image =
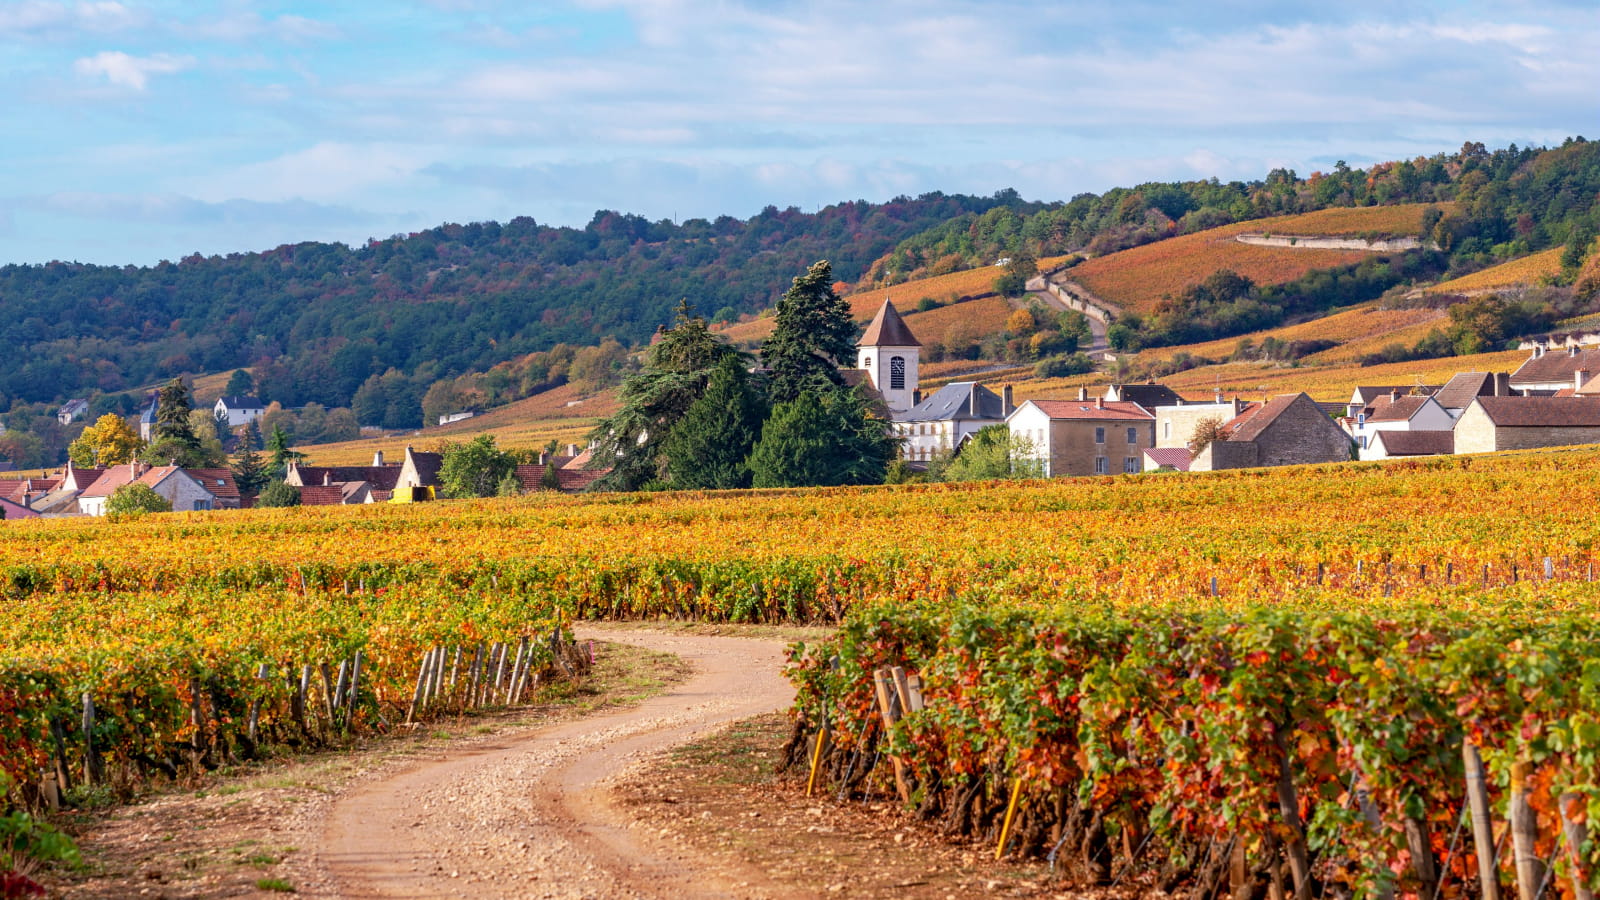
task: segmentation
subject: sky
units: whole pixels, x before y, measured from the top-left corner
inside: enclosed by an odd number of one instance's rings
[[[768,205],[804,208],[936,191],[987,194],[1012,186],[1029,199],[1056,200],[1149,180],[1258,179],[1277,166],[1309,172],[1456,150],[1464,143],[1548,145],[1578,134],[1600,139],[1600,7],[1593,1],[1283,3],[1252,0],[1006,3],[951,0],[848,2],[613,0],[538,3],[489,0],[345,0],[316,3],[183,0],[0,0],[0,263],[67,260],[123,265],[256,250],[309,239],[358,243],[441,224],[530,216],[544,224],[583,226],[599,208],[663,219],[748,217]]]

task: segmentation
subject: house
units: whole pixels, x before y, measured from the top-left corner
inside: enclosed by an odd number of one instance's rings
[[[1600,443],[1600,397],[1490,396],[1477,397],[1457,421],[1455,427],[1455,453],[1474,453],[1594,443]]]
[[[0,512],[5,520],[12,521],[26,519],[39,518],[42,513],[6,499],[0,499]]]
[[[391,502],[414,502],[434,499],[438,482],[438,474],[442,464],[442,454],[434,452],[417,452],[407,445],[400,473],[396,479]]]
[[[1352,439],[1305,393],[1277,396],[1258,407],[1247,411],[1223,426],[1225,437],[1204,447],[1191,463],[1191,471],[1200,471],[1349,461],[1352,457]]]
[[[1391,396],[1397,392],[1402,395],[1430,396],[1437,391],[1438,387],[1422,385],[1392,385],[1388,386],[1360,386],[1354,389],[1350,400],[1346,405],[1345,415],[1354,419],[1383,397]]]
[[[232,429],[260,419],[264,415],[265,407],[258,398],[249,396],[225,396],[219,398],[213,408],[213,416],[219,421],[226,420],[225,428]]]
[[[525,464],[516,466],[514,472],[522,492],[527,493],[551,490],[544,483],[547,470],[553,467],[557,481],[557,490],[563,493],[577,493],[587,489],[589,485],[605,475],[606,471],[565,468],[549,463],[542,464]]]
[[[60,479],[48,477],[31,477],[0,479],[0,499],[8,500],[21,506],[31,508],[35,501],[56,491],[60,485]]]
[[[86,416],[89,408],[88,403],[85,399],[70,399],[56,413],[58,421],[61,425],[69,425],[73,422]]]
[[[1566,388],[1582,389],[1592,373],[1600,373],[1600,349],[1585,349],[1576,345],[1559,350],[1551,350],[1542,345],[1537,345],[1532,354],[1518,369],[1511,373],[1508,381],[1511,392],[1525,396],[1550,396]]]
[[[1143,450],[1155,444],[1155,417],[1135,402],[1107,401],[1102,397],[1089,401],[1086,390],[1081,389],[1077,401],[1047,400],[1029,400],[1018,406],[1006,420],[1014,448],[1031,445],[1032,452],[1019,458],[1037,462],[1043,477],[1132,473],[1143,471]]]
[[[1454,423],[1454,418],[1431,396],[1403,395],[1395,391],[1389,395],[1378,398],[1355,417],[1341,419],[1340,425],[1355,442],[1361,459],[1368,459],[1367,450],[1374,434],[1384,431],[1449,431]]]
[[[866,372],[871,385],[881,394],[891,415],[907,412],[914,406],[919,376],[918,371],[921,346],[891,302],[886,299],[858,342],[858,370]]]
[[[105,504],[117,489],[131,483],[145,484],[172,503],[173,511],[199,511],[240,507],[238,487],[228,469],[200,469],[186,470],[173,466],[151,466],[136,462],[108,467],[95,482],[79,494],[77,500],[80,513],[99,517],[105,514]]]
[[[1171,406],[1183,403],[1185,399],[1167,386],[1153,381],[1142,384],[1113,384],[1108,387],[1103,399],[1114,402],[1133,402],[1151,411],[1160,406]]]
[[[958,450],[964,441],[985,427],[1002,424],[1013,409],[1010,386],[1004,387],[1002,396],[974,381],[950,383],[904,412],[893,416],[894,434],[902,439],[901,457],[909,461],[928,461],[937,453]]]
[[[404,467],[400,464],[385,464],[382,451],[375,453],[372,465],[366,466],[323,467],[302,465],[295,461],[289,462],[284,481],[289,485],[298,487],[361,482],[369,485],[369,491],[392,492],[400,481]]]
[[[1143,471],[1158,471],[1163,469],[1182,472],[1189,471],[1192,460],[1192,455],[1186,447],[1156,447],[1143,450]]]
[[[1512,393],[1508,373],[1465,372],[1455,375],[1433,395],[1433,399],[1454,419],[1458,419],[1475,398],[1481,396],[1507,396]]]
[[[1378,460],[1394,458],[1439,455],[1446,455],[1454,453],[1454,431],[1415,431],[1391,430],[1377,432],[1371,436],[1370,444],[1362,451],[1362,460]]]
[[[1221,423],[1235,419],[1253,405],[1237,399],[1223,400],[1219,390],[1211,402],[1190,402],[1180,398],[1175,404],[1147,407],[1156,418],[1156,435],[1155,448],[1187,448],[1198,425],[1204,420],[1214,420]]]

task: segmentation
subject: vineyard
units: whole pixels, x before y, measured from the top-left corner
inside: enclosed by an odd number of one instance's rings
[[[1425,288],[1425,293],[1438,294],[1479,292],[1511,287],[1537,284],[1543,279],[1559,274],[1563,248],[1553,248]]]
[[[1426,206],[1412,205],[1325,210],[1313,213],[1244,222],[1159,241],[1089,260],[1071,270],[1071,279],[1110,303],[1139,312],[1148,312],[1165,294],[1175,295],[1221,269],[1230,269],[1262,285],[1282,284],[1316,270],[1355,263],[1371,255],[1365,251],[1292,249],[1246,245],[1233,240],[1236,235],[1248,232],[1297,235],[1415,234]]]
[[[803,727],[828,723],[813,787],[836,795],[889,797],[957,834],[985,835],[1090,882],[1138,875],[1213,890],[1278,879],[1303,896],[1338,890],[1456,895],[1482,855],[1465,817],[1467,758],[1482,758],[1495,839],[1552,865],[1564,886],[1597,860],[1582,828],[1595,791],[1600,706],[1589,652],[1600,632],[1594,577],[1600,450],[1409,463],[1005,484],[698,494],[551,496],[466,503],[174,515],[119,522],[48,520],[0,529],[0,761],[38,804],[65,781],[152,778],[250,756],[259,746],[309,745],[471,704],[513,701],[533,678],[582,665],[563,626],[581,618],[843,623],[836,639],[794,651]]]

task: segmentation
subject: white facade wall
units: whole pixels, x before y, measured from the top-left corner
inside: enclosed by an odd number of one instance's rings
[[[231,408],[226,406],[220,398],[214,407],[214,417],[220,419],[226,416],[227,422],[226,427],[230,429],[238,427],[261,418],[264,413],[264,408]]]
[[[1053,477],[1050,462],[1050,438],[1051,420],[1049,416],[1030,402],[1024,402],[1022,406],[1018,407],[1006,421],[1014,447],[1020,438],[1031,442],[1033,451],[1029,459],[1037,465],[1041,476],[1046,478]]]
[[[919,383],[919,369],[920,347],[863,346],[858,348],[858,368],[866,371],[873,385],[884,398],[886,406],[893,413],[905,412],[914,406],[914,395]]]

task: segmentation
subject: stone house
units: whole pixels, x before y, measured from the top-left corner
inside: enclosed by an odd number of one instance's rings
[[[1225,439],[1212,442],[1192,460],[1190,471],[1198,471],[1340,462],[1352,460],[1352,439],[1307,394],[1279,395],[1224,425]]]
[[[1155,445],[1155,417],[1137,403],[1087,399],[1087,390],[1081,390],[1077,401],[1047,400],[1026,400],[1005,420],[1015,446],[1026,440],[1034,450],[1027,458],[1038,464],[1044,477],[1103,475],[1139,472],[1143,470],[1143,450]]]
[[[1376,400],[1354,417],[1341,418],[1340,425],[1355,442],[1361,459],[1369,459],[1367,451],[1375,434],[1386,431],[1449,431],[1455,421],[1436,400],[1429,396],[1403,395],[1396,391]]]
[[[1456,453],[1474,453],[1595,443],[1600,443],[1600,397],[1477,397],[1456,422],[1454,448]]]

